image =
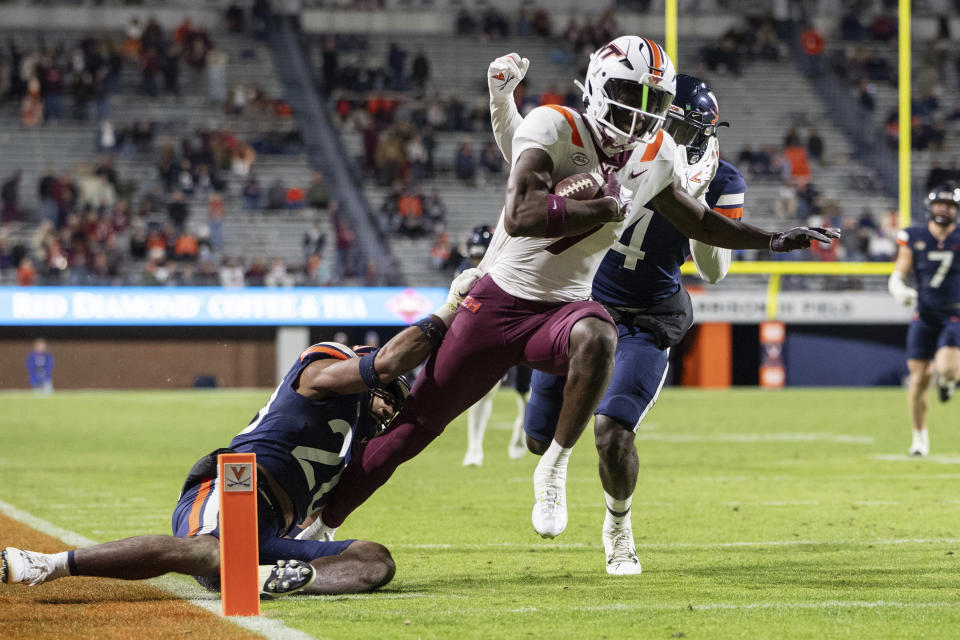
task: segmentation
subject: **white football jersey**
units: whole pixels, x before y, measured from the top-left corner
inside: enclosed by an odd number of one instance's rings
[[[506,292],[519,298],[550,302],[570,302],[589,299],[592,279],[606,251],[618,236],[620,231],[646,213],[642,206],[674,180],[676,146],[671,137],[661,130],[653,143],[638,146],[619,173],[621,184],[634,193],[634,204],[624,222],[604,224],[580,235],[555,238],[512,237],[506,234],[502,212],[489,248],[480,266]],[[564,178],[577,173],[602,172],[600,160],[587,125],[577,111],[551,104],[531,111],[516,130],[512,142],[513,165],[524,151],[533,148],[544,150],[553,160],[552,180],[555,184]]]

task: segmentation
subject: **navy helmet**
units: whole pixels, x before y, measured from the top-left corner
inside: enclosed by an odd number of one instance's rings
[[[933,189],[928,195],[926,199],[926,210],[931,220],[942,226],[948,226],[956,222],[958,209],[960,209],[960,188],[950,185],[942,185]],[[940,208],[934,213],[933,206],[934,203],[945,203],[953,206],[944,209]]]
[[[491,242],[493,232],[493,228],[487,225],[480,225],[473,229],[467,241],[467,254],[469,258],[478,261],[483,257]]]
[[[667,113],[667,119],[664,125],[665,130],[671,135],[677,144],[685,146],[689,163],[693,164],[700,160],[705,152],[710,137],[715,136],[718,127],[729,126],[729,122],[719,122],[719,106],[715,94],[704,81],[686,74],[678,74],[674,100]]]

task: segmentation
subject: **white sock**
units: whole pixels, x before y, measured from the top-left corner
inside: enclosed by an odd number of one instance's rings
[[[566,468],[573,447],[567,448],[561,447],[554,438],[549,446],[547,450],[543,455],[541,460],[538,466],[550,466],[562,468]]]
[[[622,513],[630,510],[632,502],[632,495],[624,499],[617,499],[605,492],[604,492],[607,509],[611,512]]]
[[[72,575],[69,568],[69,561],[68,556],[69,552],[65,551],[54,554],[47,554],[54,560],[54,567],[52,572],[47,578],[47,580],[51,580]]]

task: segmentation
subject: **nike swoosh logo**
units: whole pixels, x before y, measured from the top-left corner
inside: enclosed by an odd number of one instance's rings
[[[635,173],[631,171],[629,177],[632,179],[636,178],[645,173],[649,170],[645,169]]]

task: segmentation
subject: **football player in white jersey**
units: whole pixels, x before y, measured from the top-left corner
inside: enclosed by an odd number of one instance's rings
[[[648,210],[646,217],[623,231],[619,241],[607,250],[593,282],[592,298],[602,303],[618,321],[619,336],[614,377],[596,412],[594,430],[606,507],[602,535],[606,556],[606,571],[613,575],[640,575],[641,566],[633,539],[630,513],[639,464],[633,433],[657,400],[666,376],[670,348],[680,341],[693,320],[689,298],[679,281],[681,265],[687,252],[691,253],[703,280],[713,283],[722,279],[728,271],[732,251],[685,239],[670,223]],[[690,76],[678,75],[676,97],[664,128],[680,137],[686,145],[677,144],[676,171],[687,191],[725,216],[736,219],[741,216],[745,182],[734,166],[719,160],[716,128],[719,124],[719,106],[714,95],[703,82]],[[511,86],[494,80],[497,76],[522,78],[530,63],[515,53],[494,60],[489,68],[492,126],[498,146],[506,153],[522,120],[515,106]],[[563,396],[564,378],[537,371],[533,375],[532,390],[524,426],[530,451],[540,453],[549,441]]]
[[[685,235],[716,246],[787,251],[808,247],[812,239],[829,242],[835,231],[800,228],[775,234],[725,219],[688,195],[675,173],[675,143],[660,130],[675,90],[675,67],[658,44],[640,36],[621,36],[592,54],[584,86],[585,112],[547,106],[534,109],[519,126],[512,142],[512,166],[506,189],[505,208],[482,266],[487,272],[469,292],[442,345],[427,362],[393,428],[367,445],[358,464],[348,467],[340,484],[331,494],[321,516],[325,527],[335,527],[392,475],[397,466],[423,450],[457,416],[482,397],[510,367],[520,362],[545,372],[568,375],[555,436],[539,462],[534,477],[536,499],[532,515],[533,526],[542,537],[555,537],[566,527],[565,474],[570,453],[602,396],[612,372],[617,333],[613,320],[599,303],[589,300],[591,281],[606,248],[615,241],[622,224],[643,213],[630,205],[632,197],[641,204],[654,199],[660,212]],[[602,172],[607,180],[600,198],[584,201],[564,198],[550,192],[564,177],[585,172]]]

